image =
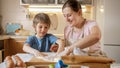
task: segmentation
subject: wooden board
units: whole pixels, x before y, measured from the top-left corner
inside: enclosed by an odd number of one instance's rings
[[[78,63],[74,62],[76,63],[72,62],[74,63],[70,62],[64,62],[64,63],[69,65],[70,68],[80,68],[82,66],[87,66],[91,68],[110,68],[110,64],[112,63],[99,63],[97,62],[98,63],[92,62],[85,62],[87,63],[83,62],[85,63],[80,62],[82,63]],[[39,58],[39,59],[35,57],[34,57],[28,62],[26,62],[26,65],[29,66],[33,66],[41,68],[48,68],[50,64],[56,64],[56,62],[45,61],[45,60]]]

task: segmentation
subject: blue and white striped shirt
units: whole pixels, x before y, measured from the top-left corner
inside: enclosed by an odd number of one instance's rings
[[[57,37],[51,34],[47,34],[42,38],[38,38],[34,35],[35,36],[29,36],[25,42],[25,43],[29,44],[32,48],[39,50],[41,52],[50,52],[50,48],[52,44],[55,44],[57,39],[59,39]]]

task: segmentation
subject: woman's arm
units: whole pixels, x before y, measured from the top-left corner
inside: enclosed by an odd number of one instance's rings
[[[93,45],[99,41],[101,37],[101,33],[98,27],[99,26],[93,26],[90,31],[91,32],[90,35],[84,37],[83,39],[79,40],[69,47],[69,51],[72,52],[74,47],[78,47],[82,49],[87,48],[85,47],[89,47]]]

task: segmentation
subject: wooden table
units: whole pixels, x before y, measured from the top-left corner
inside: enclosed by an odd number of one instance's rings
[[[69,68],[80,68],[82,66],[88,66],[90,68],[110,68],[111,63],[110,62],[106,63],[108,62],[103,63],[99,62],[89,62],[91,61],[87,62],[88,61],[84,62],[68,62],[70,61],[66,62],[66,60],[64,63],[69,65]],[[56,64],[56,62],[52,62],[46,61],[42,59],[39,59],[35,57],[31,57],[33,58],[28,62],[26,62],[26,65],[29,66],[35,66],[37,68],[37,67],[42,68],[49,68],[49,65],[52,64]],[[68,58],[67,57],[67,59],[68,59]],[[99,59],[99,58],[98,57],[98,59]]]

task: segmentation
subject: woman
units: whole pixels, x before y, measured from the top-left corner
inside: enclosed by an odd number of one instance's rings
[[[70,0],[66,1],[62,8],[62,11],[65,19],[68,24],[65,28],[64,31],[64,35],[66,46],[68,46],[64,51],[59,54],[64,55],[68,55],[73,52],[73,51],[75,48],[79,48],[82,52],[89,53],[94,53],[98,52],[96,53],[100,52],[101,46],[100,48],[100,43],[101,33],[99,28],[96,22],[94,21],[86,20],[86,19],[82,17],[82,9],[80,3],[76,0]]]

